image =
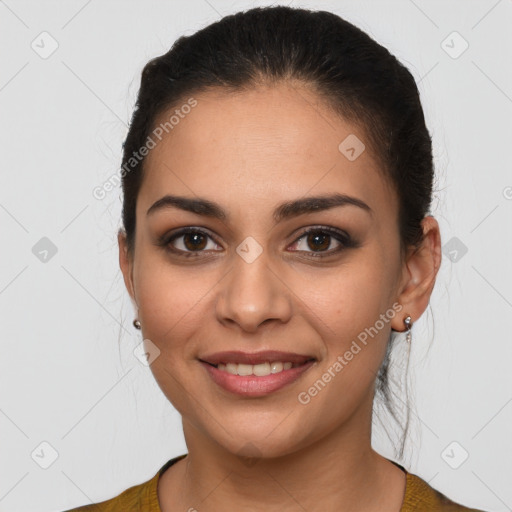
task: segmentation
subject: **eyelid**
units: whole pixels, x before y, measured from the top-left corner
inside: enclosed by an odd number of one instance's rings
[[[312,232],[324,232],[329,234],[332,236],[336,235],[340,238],[347,240],[351,238],[349,234],[345,231],[331,226],[321,225],[313,225],[305,228],[301,228],[295,232],[300,232],[300,235],[295,235],[297,238],[293,241],[295,242],[306,235]]]

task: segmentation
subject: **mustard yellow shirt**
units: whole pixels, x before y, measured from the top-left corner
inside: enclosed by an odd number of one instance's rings
[[[174,463],[184,458],[188,454],[184,454],[167,461],[151,479],[141,484],[129,488],[114,498],[96,504],[92,504],[69,510],[65,512],[161,512],[157,495],[157,487],[159,476]],[[406,473],[406,486],[404,500],[400,512],[484,512],[474,509],[468,508],[450,500],[419,477],[406,471],[403,467],[392,461]]]

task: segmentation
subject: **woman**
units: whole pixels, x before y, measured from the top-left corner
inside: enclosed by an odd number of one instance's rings
[[[147,359],[160,388],[182,416],[188,453],[169,460],[151,479],[107,501],[75,510],[214,511],[224,510],[391,511],[471,510],[448,499],[402,466],[378,454],[371,446],[372,407],[376,392],[389,402],[388,363],[394,332],[405,332],[403,343],[412,343],[411,328],[427,307],[441,261],[440,230],[437,222],[429,213],[434,175],[431,143],[414,79],[407,69],[365,33],[332,13],[270,6],[228,16],[189,37],[181,37],[168,53],[150,61],[144,68],[137,104],[123,149],[123,228],[118,235],[121,272],[137,312],[134,325],[143,335]]]

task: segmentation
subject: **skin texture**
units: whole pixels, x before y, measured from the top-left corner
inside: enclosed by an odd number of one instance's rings
[[[142,326],[142,334],[161,350],[151,367],[157,383],[182,416],[188,456],[170,468],[159,481],[158,495],[163,512],[194,507],[201,511],[244,510],[315,511],[338,510],[342,502],[344,511],[399,511],[405,490],[405,473],[371,448],[371,415],[375,378],[383,359],[391,328],[404,332],[403,318],[409,313],[414,323],[427,307],[441,260],[439,223],[430,215],[423,220],[425,240],[418,252],[409,251],[404,261],[399,258],[398,199],[391,185],[382,176],[368,147],[355,161],[349,161],[337,148],[350,133],[365,141],[365,132],[332,113],[309,89],[285,82],[235,93],[212,89],[194,96],[199,104],[146,156],[146,173],[137,201],[135,251],[128,254],[123,233],[119,234],[119,259],[125,282]],[[228,393],[213,382],[197,358],[222,350],[262,351],[270,348],[314,356],[318,362],[293,383],[264,397],[244,397]],[[371,207],[372,215],[352,205],[297,216],[275,224],[271,212],[282,202],[335,192],[356,196]],[[371,326],[397,302],[403,307],[306,406],[298,402],[298,393],[308,390],[366,328]],[[206,198],[220,204],[229,215],[223,221],[172,208],[146,216],[149,206],[166,194]],[[212,239],[206,238],[195,258],[180,257],[155,244],[159,236],[189,225],[211,232]],[[345,230],[359,245],[323,258],[315,258],[323,245],[302,235],[305,228],[319,225]],[[261,246],[262,254],[250,264],[238,255],[236,247],[249,235]],[[173,242],[175,248],[194,253],[193,239],[181,236]],[[328,251],[344,246],[332,236],[325,245]]]

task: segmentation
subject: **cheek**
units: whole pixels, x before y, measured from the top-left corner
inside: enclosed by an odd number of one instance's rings
[[[139,309],[139,315],[143,328],[143,335],[158,347],[159,353],[149,367],[158,385],[166,397],[181,414],[188,417],[195,414],[195,386],[193,365],[198,364],[193,357],[197,340],[202,338],[196,334],[205,324],[206,319],[205,308],[211,308],[211,295],[215,281],[205,274],[201,277],[190,267],[184,269],[164,263],[158,258],[153,257],[153,261],[145,260],[138,270],[138,285],[137,294]]]
[[[390,283],[389,273],[378,258],[364,257],[361,252],[357,263],[341,266],[335,271],[316,276],[313,287],[313,280],[303,283],[303,302],[308,306],[305,310],[310,322],[314,322],[315,329],[324,341],[323,370],[331,369],[331,373],[335,372],[339,384],[344,381],[343,386],[359,386],[363,388],[369,384],[377,372],[385,353],[391,327],[391,320],[396,314],[389,301],[389,291]],[[343,368],[331,368],[337,361]],[[385,280],[381,276],[388,276]]]
[[[182,268],[164,262],[162,257],[156,258],[140,258],[143,263],[136,269],[137,273],[135,277],[137,284],[136,290],[139,312],[139,317],[143,326],[145,336],[151,339],[163,350],[169,350],[178,346],[189,338],[194,330],[198,329],[205,318],[204,311],[216,282],[211,273],[202,272],[200,276],[197,267]]]
[[[390,305],[389,301],[390,297],[389,290],[391,285],[388,271],[377,260],[361,257],[355,264],[342,265],[337,269],[330,272],[318,273],[310,279],[303,281],[301,299],[319,320],[318,324],[327,339],[335,340],[337,337],[341,343],[349,337],[355,337],[366,328],[374,325],[382,313],[386,312]]]
[[[390,310],[385,300],[386,290],[381,289],[371,273],[351,272],[330,281],[329,292],[322,295],[310,296],[308,302],[312,309],[309,315],[310,322],[314,322],[315,329],[323,339],[323,354],[314,378],[305,381],[301,389],[300,403],[304,404],[305,410],[313,411],[304,420],[312,431],[327,432],[344,422],[360,408],[361,404],[371,407],[374,383],[384,356],[394,311]]]

